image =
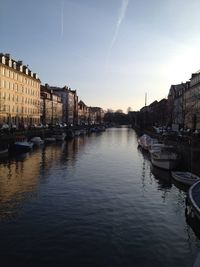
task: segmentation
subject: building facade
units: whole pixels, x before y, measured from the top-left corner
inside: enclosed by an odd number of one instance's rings
[[[42,85],[41,86],[41,110],[41,121],[44,125],[49,124],[55,125],[57,123],[62,123],[63,121],[63,104],[61,98],[61,97],[54,93],[53,94],[53,90],[47,90],[49,89]]]
[[[63,104],[63,122],[67,123],[68,124],[77,124],[78,122],[78,97],[76,91],[77,90],[72,90],[66,86],[62,87],[57,87],[49,86],[48,84],[44,85],[50,90],[54,90],[53,91],[56,95],[60,96]]]
[[[190,86],[186,93],[185,94],[185,104],[186,108],[185,123],[186,127],[187,127],[193,130],[198,129],[200,129],[200,70],[199,72],[193,73],[190,80]]]
[[[171,120],[171,123],[175,124],[179,126],[179,128],[184,128],[185,126],[185,119],[188,112],[188,110],[186,104],[187,103],[186,98],[187,93],[190,87],[190,83],[188,80],[187,82],[175,85],[171,85],[168,96],[168,104],[169,116]]]
[[[98,107],[89,107],[88,122],[91,124],[99,124],[104,122],[104,117],[105,113],[102,108]]]
[[[88,123],[89,113],[89,109],[85,103],[81,100],[80,102],[79,100],[78,107],[78,124],[80,125]]]
[[[25,125],[39,124],[40,120],[40,80],[37,75],[37,74],[32,72],[22,61],[18,61],[11,59],[10,54],[2,54],[1,52],[0,57],[0,124],[5,123],[19,127]]]

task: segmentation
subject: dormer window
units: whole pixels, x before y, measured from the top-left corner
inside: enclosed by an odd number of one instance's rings
[[[10,58],[8,61],[8,66],[11,67],[12,67],[12,60]]]
[[[5,56],[2,56],[2,64],[5,64]]]

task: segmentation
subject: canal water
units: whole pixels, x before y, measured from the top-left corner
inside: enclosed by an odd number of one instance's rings
[[[185,213],[185,207],[186,189],[174,184],[168,172],[152,168],[148,155],[140,151],[137,146],[137,136],[133,129],[127,128],[109,128],[106,132],[79,137],[64,143],[59,143],[35,150],[29,154],[19,155],[0,162],[0,258],[1,266],[96,266],[148,266],[152,267],[161,266],[192,266],[200,250],[200,242],[197,234],[188,222]]]

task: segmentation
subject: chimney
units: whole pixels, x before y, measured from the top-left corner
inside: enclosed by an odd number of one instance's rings
[[[10,59],[10,55],[11,54],[7,53],[4,55],[9,59]]]

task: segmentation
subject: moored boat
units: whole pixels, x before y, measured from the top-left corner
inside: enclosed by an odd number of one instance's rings
[[[171,149],[175,148],[171,145],[166,145],[163,143],[153,143],[149,148],[149,152],[151,153],[160,151],[162,150]]]
[[[26,152],[30,151],[33,147],[33,143],[32,142],[24,141],[18,141],[14,143],[14,149],[17,151]]]
[[[36,137],[38,136],[31,138],[30,142],[31,141],[35,146],[40,146],[44,144],[44,140],[41,139],[41,137]]]
[[[176,167],[178,162],[180,158],[178,154],[172,151],[165,150],[161,150],[161,151],[152,152],[151,155],[151,160],[153,165],[160,168],[168,170],[171,170],[175,168]]]
[[[147,134],[143,134],[142,136],[138,138],[138,145],[142,147],[143,149],[148,150],[149,150],[150,145],[151,147],[152,141],[153,139],[148,135]]]
[[[175,172],[171,172],[172,177],[177,181],[184,184],[189,185],[191,185],[200,180],[200,177],[190,172],[183,172],[177,171]]]
[[[188,194],[187,213],[192,216],[196,215],[197,218],[200,219],[200,181],[198,181],[192,185],[189,189]]]

